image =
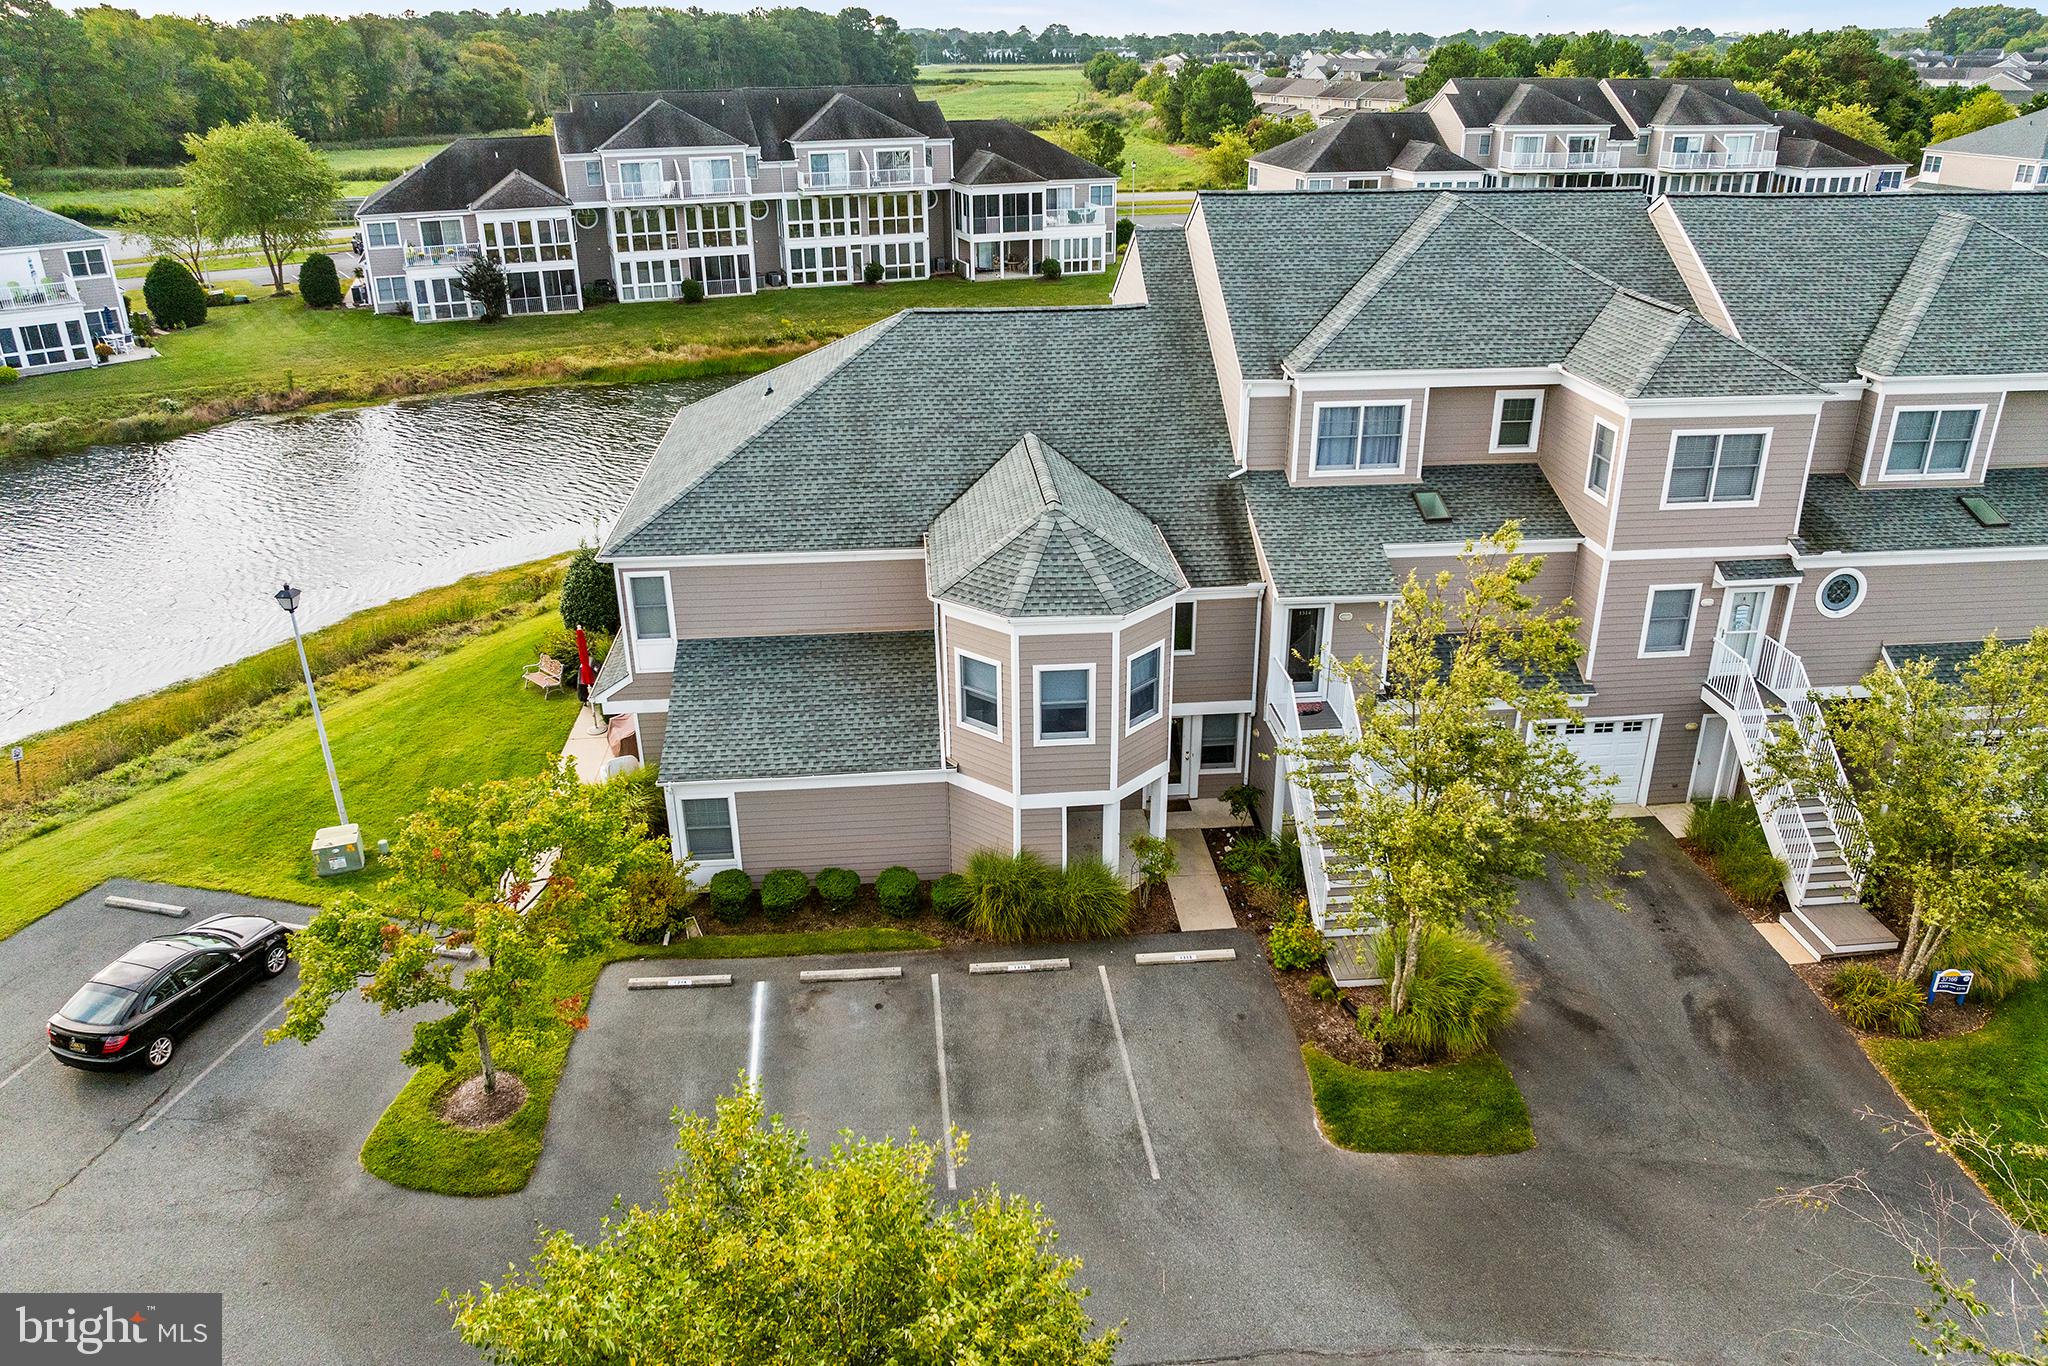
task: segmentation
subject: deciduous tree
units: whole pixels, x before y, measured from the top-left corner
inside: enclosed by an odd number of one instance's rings
[[[1886,152],[1891,150],[1890,135],[1869,105],[1837,103],[1824,104],[1815,114],[1816,120],[1836,130]]]
[[[341,187],[329,163],[281,123],[255,117],[243,123],[219,127],[203,136],[187,136],[184,147],[191,160],[185,170],[185,184],[201,214],[221,235],[251,239],[258,247],[270,271],[275,294],[285,294],[284,265],[289,257],[322,241]]]
[[[457,281],[467,296],[481,307],[480,320],[486,324],[494,323],[505,317],[508,300],[509,286],[503,269],[490,257],[478,255],[472,258],[458,270]]]
[[[152,254],[171,258],[182,263],[201,284],[205,281],[204,267],[206,254],[220,244],[219,239],[188,193],[178,190],[153,195],[146,206],[125,211],[120,218],[120,228],[124,234],[141,239]]]
[[[1932,120],[1932,141],[1936,143],[1960,137],[2015,117],[2014,109],[1997,92],[1986,89],[1972,95],[1955,110],[1935,115]]]

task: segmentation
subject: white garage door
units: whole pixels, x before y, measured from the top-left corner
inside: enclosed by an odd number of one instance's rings
[[[1650,745],[1654,718],[1616,718],[1550,724],[1554,733],[1561,733],[1566,743],[1580,758],[1615,780],[1614,800],[1619,803],[1636,803],[1640,798],[1644,777],[1651,763]]]

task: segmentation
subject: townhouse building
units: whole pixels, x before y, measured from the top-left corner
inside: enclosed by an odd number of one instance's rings
[[[2048,191],[2048,110],[2041,110],[1926,147],[1915,189],[1957,189],[2024,192]]]
[[[1322,120],[1353,110],[1395,111],[1407,103],[1405,82],[1398,80],[1365,80],[1346,77],[1326,80],[1301,77],[1270,77],[1261,75],[1248,82],[1261,112],[1275,117],[1290,118],[1306,112]]]
[[[154,354],[135,345],[125,303],[114,276],[109,239],[105,234],[12,195],[0,194],[0,363],[24,375],[88,367],[96,364],[96,344],[103,342],[124,356],[142,357]]]
[[[624,303],[676,299],[692,279],[710,296],[754,293],[759,287],[855,284],[872,263],[891,281],[954,271],[970,280],[1028,275],[1049,257],[1071,272],[1101,272],[1114,258],[1116,175],[1004,120],[948,120],[909,86],[582,93],[554,116],[551,135],[462,139],[370,197],[356,212],[364,239],[365,287],[375,307],[429,322],[473,314],[456,276],[478,254],[500,262],[513,284],[513,312],[573,312],[598,280]]]
[[[1256,190],[1554,188],[1637,188],[1649,194],[1744,193],[1874,193],[1902,188],[1907,167],[1886,151],[1853,139],[1794,111],[1776,111],[1725,79],[1456,78],[1415,109],[1342,114],[1321,128],[1251,158],[1247,186]]]
[[[1313,731],[1354,728],[1360,697],[1334,660],[1376,661],[1395,596],[1512,520],[1543,567],[1534,591],[1579,623],[1572,714],[1544,722],[1631,806],[1758,789],[1768,839],[1788,864],[1789,928],[1822,955],[1891,946],[1841,855],[1843,816],[1776,798],[1757,770],[1763,725],[1783,717],[1820,750],[1816,701],[1890,660],[1958,657],[1992,631],[2011,638],[2048,622],[2048,328],[2000,301],[2048,285],[2048,202],[2015,196],[1757,197],[1536,193],[1202,194],[1186,226],[1138,233],[1106,308],[908,311],[681,410],[605,541],[625,624],[596,685],[600,706],[635,718],[640,756],[658,770],[676,840],[700,866],[949,870],[982,847],[1118,859],[1134,830],[1160,830],[1168,803],[1249,782],[1265,794],[1261,818],[1300,829],[1314,915],[1341,934],[1355,881],[1324,853],[1308,781],[1283,756]]]

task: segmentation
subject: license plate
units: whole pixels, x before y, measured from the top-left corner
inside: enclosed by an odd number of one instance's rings
[[[68,1047],[73,1051],[79,1053],[84,1053],[88,1051],[86,1043],[78,1039],[72,1039],[68,1041]]]

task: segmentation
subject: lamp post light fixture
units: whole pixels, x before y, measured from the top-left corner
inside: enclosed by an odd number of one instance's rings
[[[273,597],[288,616],[308,693],[313,718],[337,815],[337,824],[343,826],[350,824],[338,780],[302,637],[296,620],[296,611],[302,592],[286,582]]]

